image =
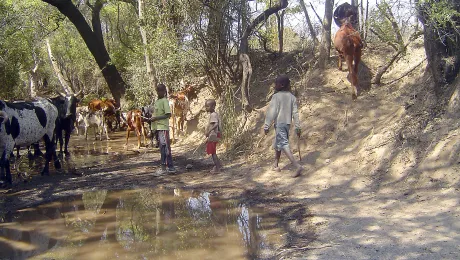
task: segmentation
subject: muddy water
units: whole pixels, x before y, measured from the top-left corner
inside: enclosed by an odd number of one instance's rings
[[[233,201],[223,200],[205,191],[168,190],[159,188],[153,189],[114,191],[102,190],[87,192],[82,195],[70,197],[34,208],[24,209],[10,215],[4,223],[0,223],[0,259],[148,259],[250,259],[274,257],[274,251],[283,243],[281,231],[276,228],[277,219],[271,218],[259,209],[250,208],[243,204]]]

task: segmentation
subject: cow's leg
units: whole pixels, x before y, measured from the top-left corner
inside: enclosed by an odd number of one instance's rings
[[[34,148],[34,157],[43,156],[43,154],[40,149],[39,144],[39,142],[35,142],[37,143],[32,144]],[[30,147],[29,145],[29,149],[30,151]]]
[[[66,129],[69,131],[65,131],[65,143],[64,152],[65,156],[70,156],[70,154],[68,150],[68,146],[70,138],[71,133],[70,129]]]
[[[109,140],[110,140],[109,135],[108,137],[108,132],[107,125],[103,125],[102,127],[103,129],[101,130],[104,130],[106,135],[106,139]],[[102,131],[101,133],[101,142],[102,140]]]
[[[144,127],[144,123],[141,123],[141,132],[143,136],[144,140],[144,145],[146,146],[147,144],[146,139],[146,135],[145,131],[146,132]]]
[[[85,140],[87,140],[88,127],[86,124],[84,128]]]
[[[357,48],[354,55],[354,66],[355,74],[358,75],[358,68],[361,58],[361,49],[359,48]]]
[[[348,80],[350,81],[351,85],[352,95],[352,99],[356,99],[357,97],[357,81],[355,72],[353,68],[353,56],[351,55],[347,55],[346,57],[346,61],[348,69]]]
[[[59,142],[59,147],[60,145],[59,153],[63,153],[63,149],[62,148],[64,143],[63,138],[62,131],[64,130],[60,128],[56,128],[56,145],[58,140]]]
[[[47,134],[44,137],[46,153],[45,154],[45,164],[44,168],[41,173],[41,175],[49,175],[49,162],[50,162],[53,157],[54,159],[54,165],[56,169],[60,169],[61,167],[60,161],[58,156],[57,156],[55,143],[53,139],[52,141]]]
[[[8,159],[6,150],[4,150],[0,159],[0,180],[5,181],[6,181],[6,183],[11,185],[12,183],[12,178],[10,170],[10,164]]]
[[[338,60],[338,68],[341,72],[342,70],[342,59],[344,58],[342,53],[340,52],[339,51]]]
[[[128,147],[128,143],[129,135],[131,130],[129,126],[128,126],[126,134],[126,143],[125,144],[127,150]]]
[[[140,126],[138,125],[135,130],[136,136],[137,134],[138,144],[138,149],[140,149],[141,145],[141,135]]]

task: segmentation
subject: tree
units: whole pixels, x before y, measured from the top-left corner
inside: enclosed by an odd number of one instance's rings
[[[325,68],[326,64],[330,57],[330,49],[332,41],[331,38],[331,23],[333,14],[333,10],[334,0],[326,0],[325,3],[325,13],[324,18],[322,24],[322,35],[320,47],[319,61],[318,64],[320,68]]]
[[[304,0],[299,0],[300,5],[304,13],[307,25],[310,32],[310,34],[312,38],[313,42],[315,45],[319,43],[317,36],[312,24],[307,10],[305,5]]]
[[[101,28],[100,13],[105,1],[101,0],[96,0],[94,4],[91,4],[87,1],[88,6],[92,9],[92,30],[91,28],[78,8],[73,4],[71,0],[41,0],[55,7],[72,22],[80,34],[97,63],[103,75],[112,94],[118,105],[125,102],[126,85],[116,67],[112,62],[104,44],[102,32]]]
[[[456,0],[417,0],[418,17],[425,27],[424,34],[424,41],[425,49],[428,61],[428,66],[438,87],[436,89],[438,94],[442,92],[442,87],[447,83],[453,82],[457,76],[460,70],[460,6]]]
[[[249,50],[249,43],[248,38],[253,32],[257,25],[258,25],[266,19],[271,15],[281,10],[286,8],[288,5],[288,0],[279,0],[277,4],[267,9],[253,20],[246,28],[241,38],[240,46],[239,51],[240,52],[239,57],[243,72],[241,84],[242,102],[243,108],[247,111],[251,111],[250,103],[249,98],[250,80],[252,75],[252,67],[250,62],[250,58],[248,54]]]

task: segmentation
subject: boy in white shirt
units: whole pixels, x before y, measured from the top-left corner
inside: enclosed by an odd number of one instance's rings
[[[264,129],[265,134],[268,134],[271,123],[274,122],[275,134],[274,146],[275,152],[275,160],[273,168],[276,172],[281,170],[278,166],[282,150],[296,168],[296,171],[293,176],[294,178],[300,176],[303,170],[302,166],[296,161],[289,147],[289,131],[292,121],[294,121],[296,134],[300,137],[301,131],[298,111],[296,98],[290,91],[290,79],[285,75],[279,75],[275,81],[275,93],[272,97],[269,107],[266,114]]]

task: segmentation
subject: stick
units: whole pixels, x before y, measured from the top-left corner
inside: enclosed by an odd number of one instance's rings
[[[258,148],[261,142],[261,141],[265,139],[266,135],[264,134],[257,143],[256,146]]]
[[[300,162],[302,160],[300,148],[300,139],[301,141],[300,136],[298,136],[298,138],[297,147],[298,145],[297,149],[298,147],[299,158]]]
[[[194,155],[199,148],[205,143],[207,142],[203,142],[193,151],[192,155]]]

